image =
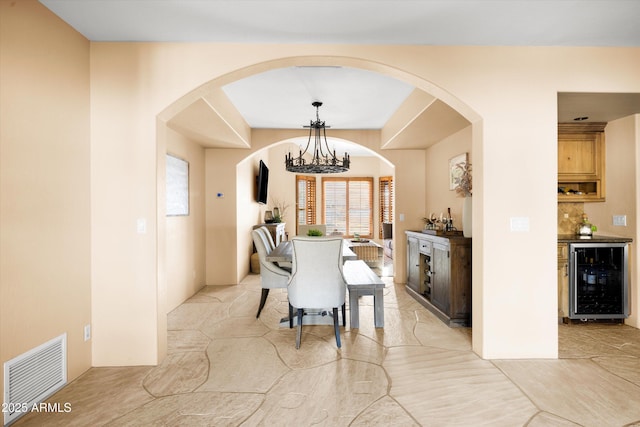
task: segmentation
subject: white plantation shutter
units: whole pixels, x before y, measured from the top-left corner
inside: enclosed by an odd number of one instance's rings
[[[337,181],[333,179],[329,180],[323,180],[324,187],[323,191],[324,203],[324,221],[328,232],[338,232],[347,235],[347,202],[346,198],[347,188],[346,181]]]
[[[349,235],[358,234],[362,236],[367,236],[371,235],[371,218],[372,214],[371,209],[371,184],[367,181],[349,181],[349,195],[348,203],[349,209],[348,213]]]
[[[379,198],[380,206],[379,210],[380,214],[379,234],[379,238],[382,238],[383,223],[393,223],[393,176],[379,177]]]
[[[347,236],[352,236],[356,233],[363,237],[372,237],[373,200],[373,178],[323,178],[323,194],[324,204],[323,219],[328,231],[337,231]]]
[[[296,178],[297,187],[296,202],[296,213],[297,217],[296,222],[296,234],[297,232],[297,225],[316,224],[316,180],[314,176],[305,176],[297,175]]]

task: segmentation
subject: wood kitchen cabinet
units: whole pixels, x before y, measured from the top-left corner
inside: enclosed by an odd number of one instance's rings
[[[421,285],[420,266],[420,260],[419,243],[418,238],[408,235],[407,240],[408,247],[407,254],[407,285],[411,287],[416,292],[420,292]]]
[[[461,235],[433,235],[420,232],[407,231],[407,292],[428,309],[450,326],[469,326],[471,322],[471,261],[471,239],[465,238]]]
[[[558,123],[558,202],[592,202],[605,200],[605,148],[604,129],[607,123]]]
[[[569,316],[568,285],[568,247],[566,243],[559,243],[557,255],[558,261],[558,306],[558,323],[562,323],[563,319]]]
[[[451,263],[450,244],[434,243],[432,254],[432,290],[431,303],[450,317],[451,301]]]

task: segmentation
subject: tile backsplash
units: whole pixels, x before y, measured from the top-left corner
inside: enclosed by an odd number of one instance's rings
[[[558,203],[558,228],[558,234],[575,234],[577,225],[582,221],[582,215],[584,212],[584,203]],[[567,214],[567,218],[565,218],[565,214]]]

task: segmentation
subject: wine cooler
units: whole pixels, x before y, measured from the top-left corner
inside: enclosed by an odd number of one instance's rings
[[[569,248],[569,319],[618,319],[628,317],[628,243],[570,243]]]

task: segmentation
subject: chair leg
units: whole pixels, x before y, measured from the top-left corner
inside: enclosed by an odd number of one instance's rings
[[[339,327],[338,313],[338,309],[339,308],[335,307],[333,308],[334,328],[336,339],[336,343],[338,348],[341,348],[340,334]]]
[[[346,327],[346,303],[342,305],[342,310],[343,326]]]
[[[269,292],[270,289],[266,288],[263,288],[262,291],[260,303],[259,308],[257,313],[256,318],[259,318],[261,312],[266,302]]]
[[[302,324],[303,315],[304,315],[303,309],[298,308],[297,311],[298,320],[297,324],[296,345],[296,349],[299,349],[301,340]]]
[[[293,328],[293,317],[294,319],[293,311],[293,307],[289,302],[289,322],[290,328]]]

